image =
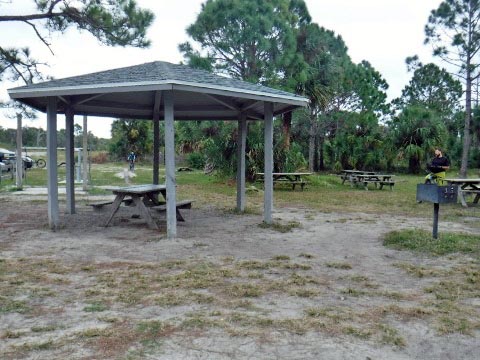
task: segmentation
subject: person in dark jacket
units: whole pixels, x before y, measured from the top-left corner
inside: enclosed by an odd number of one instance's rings
[[[442,150],[439,148],[435,148],[435,156],[427,167],[430,172],[427,176],[425,180],[426,183],[436,181],[437,184],[443,184],[444,180],[446,176],[446,170],[449,170],[450,164],[448,158],[444,156]]]

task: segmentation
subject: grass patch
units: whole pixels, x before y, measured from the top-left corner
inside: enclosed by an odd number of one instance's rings
[[[289,261],[290,259],[291,258],[287,255],[277,255],[272,258],[272,260],[277,261]]]
[[[47,325],[43,326],[33,326],[31,329],[31,331],[36,333],[47,332],[55,331],[57,328],[57,326],[55,325]]]
[[[291,221],[286,224],[284,224],[277,222],[273,222],[270,224],[263,222],[258,225],[260,228],[267,229],[271,229],[278,232],[282,233],[286,233],[291,231],[296,228],[298,228],[302,225],[299,222],[295,221]]]
[[[11,339],[15,339],[19,338],[25,334],[25,332],[23,331],[18,331],[6,330],[0,338]]]
[[[300,289],[295,289],[290,291],[290,295],[293,296],[305,298],[309,298],[318,296],[320,293],[318,290],[314,289],[310,289],[298,288]]]
[[[350,288],[343,289],[339,292],[342,294],[354,297],[358,297],[367,294],[367,292],[363,290],[353,288],[349,287]]]
[[[34,343],[25,343],[21,345],[14,347],[21,351],[35,351],[48,350],[52,349],[56,346],[55,345],[52,339],[48,339],[50,340]]]
[[[84,307],[83,311],[88,312],[102,312],[108,309],[108,306],[105,304],[100,302],[96,302],[90,304],[85,307]]]
[[[1,298],[0,296],[0,314],[7,313],[19,313],[21,314],[29,312],[31,309],[27,304],[25,301],[13,300],[10,299],[2,296]]]
[[[111,330],[107,328],[91,328],[82,331],[76,334],[83,338],[93,338],[103,336],[108,336],[112,334]]]
[[[406,342],[404,338],[400,335],[399,336],[398,330],[388,325],[384,324],[380,324],[379,328],[381,332],[381,342],[384,344],[392,345],[401,348],[406,346]]]
[[[349,263],[341,262],[329,262],[325,264],[327,265],[326,266],[330,268],[340,269],[344,270],[348,270],[352,269],[352,267]]]
[[[307,253],[301,253],[297,256],[302,257],[307,259],[311,259],[316,257],[315,256],[311,254]]]
[[[408,263],[398,263],[393,265],[404,270],[409,274],[416,277],[420,278],[429,277],[435,277],[448,275],[449,271],[444,269],[439,268],[416,265]]]
[[[367,329],[363,329],[358,327],[348,326],[346,326],[343,330],[344,334],[353,336],[362,339],[369,339],[372,335],[372,331]]]
[[[251,284],[234,284],[234,285],[226,289],[226,293],[231,297],[235,298],[248,297],[258,297],[262,295],[263,291],[259,286]]]
[[[480,256],[480,236],[460,233],[448,233],[440,234],[439,239],[433,239],[431,234],[427,231],[415,229],[416,230],[406,230],[392,231],[385,236],[384,245],[397,250],[408,250],[416,252],[420,252],[438,256],[454,253],[468,253],[476,256]]]
[[[443,335],[447,334],[458,333],[465,335],[472,335],[473,331],[480,328],[480,324],[478,322],[476,325],[470,320],[465,317],[454,316],[450,316],[441,316],[438,320],[438,326],[437,326],[439,333]]]

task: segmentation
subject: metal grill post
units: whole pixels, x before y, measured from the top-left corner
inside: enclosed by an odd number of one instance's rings
[[[438,239],[438,228],[439,210],[439,203],[434,203],[433,222],[433,230],[432,235],[434,239]]]

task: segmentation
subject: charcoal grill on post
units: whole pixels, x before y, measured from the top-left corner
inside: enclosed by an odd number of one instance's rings
[[[438,238],[438,226],[439,208],[439,204],[456,203],[457,201],[458,190],[458,186],[453,185],[445,186],[439,186],[435,184],[417,184],[417,191],[416,196],[417,202],[431,202],[434,204],[433,223],[433,238],[436,239]]]

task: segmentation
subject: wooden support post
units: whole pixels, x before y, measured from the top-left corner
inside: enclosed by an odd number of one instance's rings
[[[48,97],[47,102],[47,171],[48,175],[47,179],[48,195],[48,211],[49,225],[52,230],[56,230],[59,224],[58,186],[57,171],[57,101],[56,97]]]
[[[17,122],[16,145],[16,188],[20,191],[23,187],[23,170],[24,170],[23,166],[22,153],[22,114],[17,112]]]
[[[83,164],[82,169],[83,167],[82,177],[83,191],[87,191],[88,189],[88,177],[89,179],[88,172],[88,131],[87,116],[83,115],[83,147],[82,151],[83,159]],[[80,162],[79,165],[80,167]]]
[[[244,212],[246,203],[245,188],[245,183],[246,163],[245,159],[246,145],[246,136],[247,132],[246,115],[245,113],[242,113],[238,122],[237,154],[237,211]]]
[[[175,166],[174,126],[174,104],[173,91],[164,91],[164,104],[165,126],[165,165],[166,183],[167,229],[167,239],[175,239],[177,234],[176,205],[176,189]]]
[[[273,103],[265,102],[264,105],[264,172],[264,222],[268,224],[272,224],[273,198],[273,128]]]
[[[159,119],[160,113],[161,95],[161,91],[156,91],[155,94],[153,114],[153,184],[159,184],[159,156],[160,140]]]
[[[69,214],[75,214],[75,177],[74,144],[74,113],[72,108],[68,108],[65,113],[65,118],[66,124],[65,128],[66,132],[66,150],[65,148],[66,154],[66,212]]]

